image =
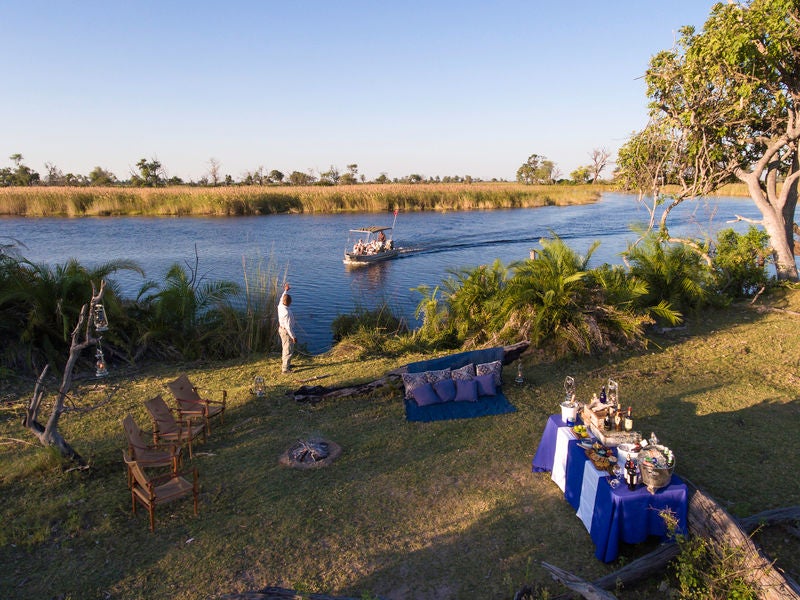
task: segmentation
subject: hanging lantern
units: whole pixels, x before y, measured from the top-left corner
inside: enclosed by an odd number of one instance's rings
[[[265,396],[266,392],[266,387],[264,378],[261,376],[256,376],[254,379],[253,388],[253,392],[255,396],[260,398]]]
[[[94,305],[93,318],[95,330],[98,332],[103,332],[108,330],[108,320],[104,308],[102,304],[99,303]]]
[[[104,356],[102,349],[98,340],[98,343],[95,356],[96,360],[95,367],[96,365],[96,371],[95,375],[99,378],[106,377],[108,373]]]

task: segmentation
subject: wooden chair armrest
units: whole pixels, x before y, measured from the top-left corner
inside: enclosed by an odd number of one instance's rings
[[[209,400],[216,402],[225,402],[227,395],[227,389],[209,388],[204,388],[194,387],[195,392],[202,397],[201,391],[204,392],[210,392],[222,394],[223,400],[219,401]],[[204,397],[203,400],[207,400]]]

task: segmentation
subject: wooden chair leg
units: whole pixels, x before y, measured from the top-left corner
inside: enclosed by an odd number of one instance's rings
[[[151,502],[148,507],[149,511],[150,527],[150,531],[154,533],[154,506]]]

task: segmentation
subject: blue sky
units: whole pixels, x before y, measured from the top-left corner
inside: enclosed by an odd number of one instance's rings
[[[10,154],[21,153],[26,164],[44,175],[47,161],[65,172],[87,174],[98,165],[126,179],[140,158],[158,158],[170,175],[193,181],[207,174],[211,157],[236,179],[257,168],[319,172],[356,163],[369,180],[384,172],[390,177],[450,175],[513,179],[517,168],[534,152],[555,161],[564,176],[588,161],[592,148],[606,147],[614,153],[633,131],[643,128],[647,118],[643,74],[653,53],[670,48],[681,25],[702,26],[714,2],[697,0],[638,0],[550,2],[526,1],[299,1],[155,2],[0,0],[0,54],[3,58],[0,110],[0,166],[11,166]]]

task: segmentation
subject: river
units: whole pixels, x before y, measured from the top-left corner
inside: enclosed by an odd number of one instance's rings
[[[294,312],[299,326],[299,341],[315,354],[332,346],[330,325],[337,315],[351,312],[355,306],[369,307],[385,301],[414,325],[414,311],[421,296],[410,289],[423,284],[437,286],[447,275],[447,270],[492,263],[497,258],[505,264],[528,257],[531,249],[540,248],[539,239],[556,234],[578,253],[584,255],[594,241],[601,241],[589,264],[621,263],[620,254],[636,237],[629,225],[648,221],[647,211],[629,194],[605,193],[597,203],[578,206],[499,210],[401,213],[397,220],[393,241],[404,250],[399,259],[369,266],[347,267],[341,262],[349,229],[365,225],[391,225],[392,214],[285,215],[221,218],[178,217],[29,218],[0,218],[0,240],[11,237],[25,244],[22,254],[31,261],[59,264],[72,257],[89,267],[114,259],[134,259],[146,272],[146,279],[160,280],[171,264],[178,263],[194,266],[196,248],[201,276],[243,282],[243,260],[250,264],[272,262],[281,274],[286,273],[292,286]],[[732,225],[737,231],[746,232],[747,224],[727,224],[736,214],[757,219],[761,216],[748,198],[718,198],[684,203],[671,213],[671,233],[704,238]],[[120,272],[114,276],[126,296],[134,297],[144,281],[140,275]]]

